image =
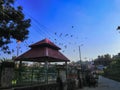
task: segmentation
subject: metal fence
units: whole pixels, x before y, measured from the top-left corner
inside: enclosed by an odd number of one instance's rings
[[[36,84],[41,84],[39,83],[45,84],[47,82],[48,83],[52,83],[56,82],[57,74],[58,73],[54,70],[50,70],[51,68],[47,71],[47,75],[46,77],[46,72],[45,68],[41,67],[43,68],[27,68],[23,67],[25,68],[20,68],[15,70],[15,77],[13,81],[12,82],[14,86],[17,85],[21,85]]]
[[[59,83],[56,83],[56,80],[58,75],[58,71],[55,66],[49,67],[47,71],[45,67],[34,67],[22,66],[21,68],[13,67],[15,68],[11,67],[15,70],[13,70],[14,72],[14,77],[12,81],[11,80],[12,85],[8,87],[0,87],[0,90],[3,88],[14,88],[14,90],[28,90],[26,89],[31,90],[62,90],[58,88],[61,87],[57,84]],[[65,89],[67,85],[67,90],[73,90],[75,86],[75,81],[74,83],[69,81],[68,81],[65,83],[64,84]],[[2,71],[1,63],[0,66],[0,76]],[[9,66],[12,64],[8,65],[10,64],[7,65]],[[46,82],[47,79],[47,84]],[[0,82],[1,84],[1,80]]]

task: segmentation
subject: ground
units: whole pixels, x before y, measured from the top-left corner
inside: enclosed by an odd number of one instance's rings
[[[110,79],[104,78],[106,77],[99,76],[98,87],[93,88],[95,87],[92,87],[88,88],[90,87],[85,87],[82,89],[76,89],[79,90],[120,90],[120,82],[115,81]]]

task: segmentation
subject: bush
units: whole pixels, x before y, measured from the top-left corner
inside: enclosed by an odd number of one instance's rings
[[[120,59],[115,59],[117,60],[113,60],[109,66],[104,70],[104,76],[114,80],[120,81]]]

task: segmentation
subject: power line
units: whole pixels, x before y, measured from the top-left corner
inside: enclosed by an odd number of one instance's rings
[[[35,31],[44,37],[45,35],[45,37],[48,36],[54,40],[55,42],[59,42],[57,40],[58,38],[60,42],[61,41],[62,44],[64,41],[65,46],[64,44],[65,50],[67,46],[68,45],[65,45],[71,43],[69,42],[71,41],[67,41],[61,37],[57,35],[53,35],[53,33],[49,32],[47,27],[43,25],[37,20],[27,13],[27,15],[31,18],[33,18],[31,19],[35,22],[33,26],[37,26],[37,28],[39,28],[39,30],[37,29],[34,29]],[[17,13],[16,13],[16,14],[20,15]],[[40,29],[42,31],[39,31]],[[46,29],[47,33],[45,31]],[[69,35],[67,34],[66,34],[67,36]],[[9,17],[8,14],[7,16]],[[25,12],[25,11],[24,10],[24,12]],[[38,24],[39,24],[40,25],[38,25]],[[43,31],[43,29],[44,29],[44,30]],[[42,32],[42,33],[41,34],[41,32]],[[65,44],[65,43],[66,43],[66,44]]]
[[[62,38],[62,37],[59,37],[58,35],[56,40],[56,37],[54,37],[53,33],[50,32],[48,31],[48,28],[40,23],[38,20],[35,19],[34,17],[33,17],[24,10],[24,11],[28,16],[32,18],[32,20],[34,20],[37,24],[40,24],[38,25],[40,30],[46,35],[46,32],[44,32],[45,30],[47,30],[47,35],[49,35],[51,39],[52,38],[53,40],[55,40],[55,43],[57,39],[59,38],[59,41],[61,41],[63,43],[63,42],[69,44],[70,43],[70,41],[68,41]],[[36,30],[37,32],[39,32],[39,30]],[[73,26],[72,27],[73,28]],[[43,28],[41,29],[41,28]],[[44,30],[43,29],[44,29]],[[42,30],[43,30],[43,31]],[[41,33],[41,32],[40,32]]]
[[[38,25],[39,23],[39,27],[40,26],[44,29],[40,29],[42,30],[45,29],[43,30],[47,30],[47,34],[53,38],[55,41],[56,39],[56,37],[54,37],[52,33],[48,31],[48,28],[40,23],[40,22],[27,13],[25,13],[31,17],[29,18],[32,18]],[[60,38],[62,43],[63,41],[65,43],[69,41],[67,41],[62,38],[58,36],[57,37],[58,38]]]

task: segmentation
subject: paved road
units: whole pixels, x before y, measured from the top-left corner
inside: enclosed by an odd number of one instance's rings
[[[86,87],[82,89],[77,89],[80,90],[120,90],[120,82],[115,81],[110,79],[105,78],[101,76],[99,76],[98,87],[94,87],[96,88],[92,87],[88,88],[90,87]]]

